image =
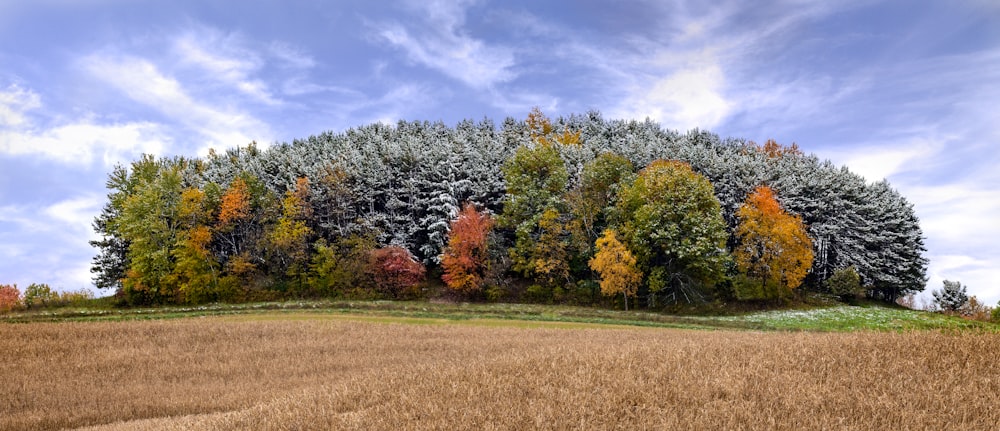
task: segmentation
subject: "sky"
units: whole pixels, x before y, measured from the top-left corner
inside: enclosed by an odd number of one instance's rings
[[[610,119],[654,119],[665,128],[685,132],[693,128],[762,142],[770,138],[845,166],[874,182],[886,178],[914,205],[927,240],[928,290],[940,288],[944,279],[958,280],[988,305],[1000,299],[1000,2],[993,0],[931,0],[631,1],[363,1],[289,0],[280,1],[0,0],[0,283],[47,283],[59,290],[91,289],[92,221],[106,201],[106,176],[116,164],[126,164],[142,154],[199,156],[255,141],[264,146],[381,121],[428,120],[452,125],[464,119],[524,118],[535,105],[550,117],[597,110]]]

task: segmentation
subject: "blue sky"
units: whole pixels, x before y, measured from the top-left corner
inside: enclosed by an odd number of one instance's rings
[[[762,142],[770,137],[847,166],[872,181],[888,178],[915,206],[927,239],[931,288],[940,288],[942,279],[960,280],[989,305],[1000,300],[1000,67],[1000,3],[992,0],[938,1],[592,1],[269,1],[9,0],[0,6],[0,283],[46,282],[62,290],[90,288],[91,222],[105,201],[104,181],[111,168],[145,153],[194,156],[255,141],[266,145],[378,121],[429,120],[452,124],[465,119],[525,117],[533,105],[552,116],[598,110],[607,118],[651,118],[682,132],[695,127]]]

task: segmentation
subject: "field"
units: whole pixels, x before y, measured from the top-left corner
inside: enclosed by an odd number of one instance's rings
[[[248,314],[195,316],[177,319],[0,324],[0,429],[55,429],[89,427],[104,430],[161,429],[526,429],[994,429],[1000,421],[1000,334],[977,330],[850,332],[775,332],[628,327],[573,321],[458,319],[405,315],[267,310]]]

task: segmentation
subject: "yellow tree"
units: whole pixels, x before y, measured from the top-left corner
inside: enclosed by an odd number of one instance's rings
[[[596,254],[589,262],[590,268],[599,273],[601,278],[600,285],[602,293],[607,296],[613,296],[621,292],[624,297],[625,309],[628,310],[628,299],[636,295],[638,285],[642,280],[642,273],[638,270],[636,259],[623,243],[619,242],[615,230],[607,229],[596,242]]]
[[[312,215],[312,209],[308,200],[310,184],[307,178],[302,177],[297,180],[295,189],[287,191],[282,203],[282,213],[277,222],[276,226],[270,232],[269,237],[277,265],[285,271],[290,277],[300,277],[305,275],[308,264],[309,240],[314,231],[305,223]]]
[[[769,286],[777,286],[789,291],[799,286],[811,267],[813,260],[813,250],[811,241],[800,216],[791,214],[783,210],[777,201],[773,190],[765,186],[759,186],[750,194],[737,213],[739,223],[736,230],[738,244],[734,252],[736,262],[740,270],[750,278],[760,280],[762,288],[767,291]]]

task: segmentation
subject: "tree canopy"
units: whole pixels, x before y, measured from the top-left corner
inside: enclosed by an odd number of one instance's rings
[[[762,145],[696,130],[681,135],[652,122],[606,120],[597,112],[550,119],[535,109],[525,121],[462,121],[453,127],[427,122],[378,123],[261,148],[253,143],[196,159],[143,157],[109,173],[107,204],[94,223],[98,253],[92,265],[98,287],[116,289],[132,303],[173,303],[355,294],[364,291],[380,295],[371,285],[370,256],[376,249],[395,246],[405,249],[435,277],[444,273],[442,266],[461,205],[468,203],[497,221],[486,242],[488,260],[479,280],[504,298],[522,299],[528,284],[548,289],[547,300],[583,301],[597,287],[597,277],[588,264],[605,229],[615,229],[644,275],[636,295],[646,299],[708,298],[714,284],[737,275],[729,261],[748,237],[738,235],[748,196],[761,186],[769,187],[781,211],[793,218],[798,245],[811,241],[812,266],[785,265],[780,272],[785,283],[818,290],[839,269],[853,267],[868,297],[888,301],[925,288],[927,263],[921,230],[912,205],[886,182],[869,183],[847,169],[771,141]],[[760,216],[767,220],[784,217],[775,211]],[[796,253],[798,261],[807,262],[805,248]]]

